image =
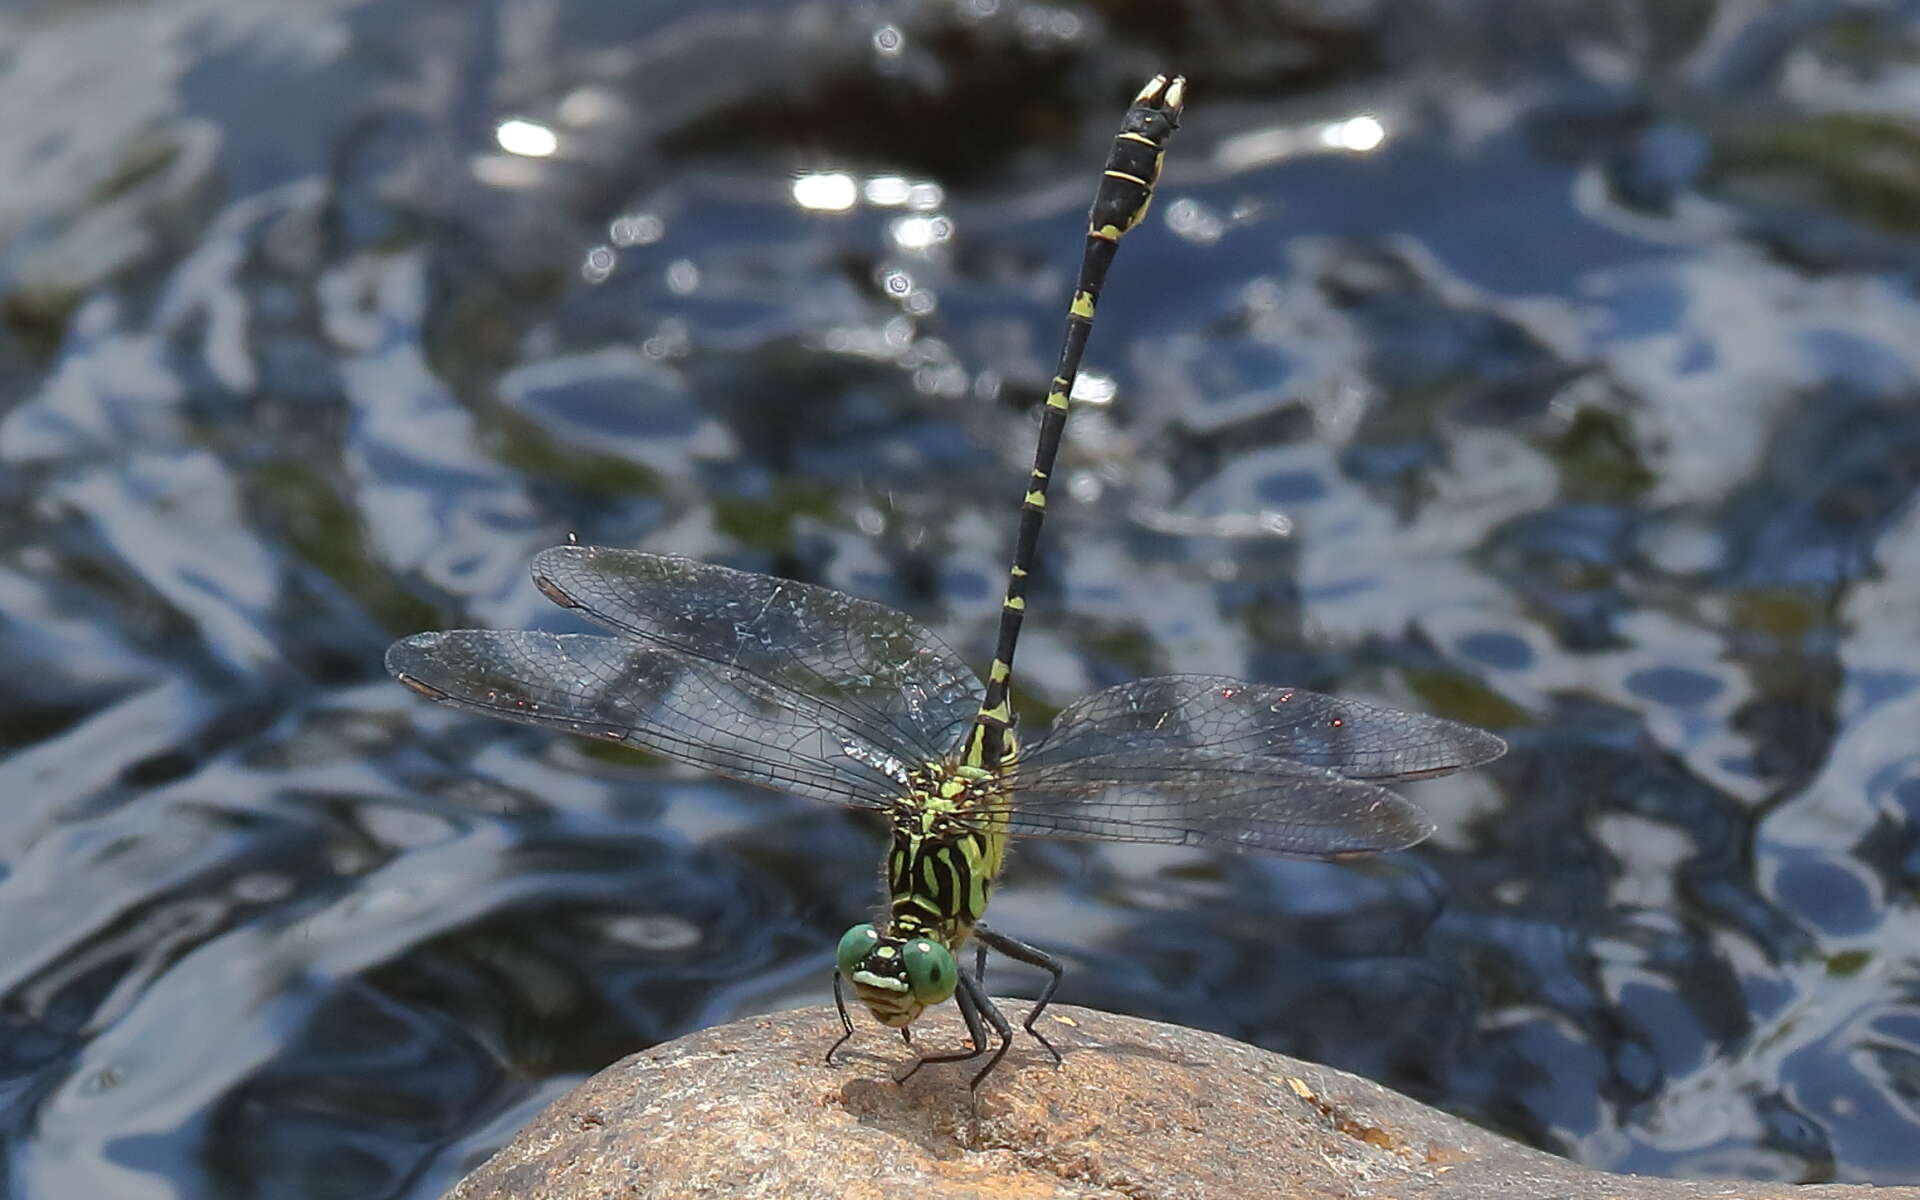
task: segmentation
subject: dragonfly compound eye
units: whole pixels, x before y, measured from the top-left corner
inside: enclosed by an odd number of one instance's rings
[[[864,923],[850,928],[843,936],[838,946],[836,960],[839,971],[844,976],[851,977],[870,952],[879,943],[879,936],[873,925]]]
[[[958,969],[952,954],[944,945],[925,939],[916,939],[904,945],[902,957],[914,1000],[926,1006],[946,1001],[954,992],[958,981]]]

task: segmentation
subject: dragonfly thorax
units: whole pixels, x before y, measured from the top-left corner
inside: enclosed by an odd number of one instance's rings
[[[928,936],[956,949],[984,914],[993,882],[1001,867],[1006,839],[1007,792],[995,774],[962,765],[933,762],[909,774],[907,788],[892,810],[892,841],[886,865],[891,931],[903,937]]]

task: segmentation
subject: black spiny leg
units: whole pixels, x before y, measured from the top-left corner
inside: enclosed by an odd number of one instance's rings
[[[984,988],[984,980],[988,948],[983,940],[976,945],[976,981]]]
[[[976,981],[970,980],[963,973],[959,976],[961,986],[957,995],[963,996],[977,1007],[978,1012],[984,1014],[1001,1038],[1001,1044],[990,1060],[975,1076],[970,1085],[970,1093],[977,1093],[977,1089],[987,1076],[1007,1054],[1012,1042],[1012,1029],[1004,1016],[983,989]],[[976,1033],[976,1040],[981,1043],[983,1039]]]
[[[1030,945],[988,929],[982,925],[975,925],[974,934],[982,944],[1020,962],[1041,968],[1050,974],[1050,979],[1023,1023],[1025,1030],[1049,1050],[1058,1065],[1064,1062],[1062,1056],[1046,1037],[1035,1028],[1035,1022],[1049,1004],[1063,977],[1064,969],[1060,960]]]
[[[921,1055],[905,1072],[894,1077],[896,1083],[904,1084],[922,1067],[929,1064],[966,1060],[978,1057],[987,1051],[986,1024],[983,1020],[978,1002],[985,994],[975,992],[977,986],[962,972],[959,976],[959,987],[954,997],[974,1044],[971,1050],[935,1055]],[[1005,1027],[1005,1021],[995,1011],[996,1026]],[[1005,1038],[1010,1042],[1011,1034],[1010,1029],[1005,1031]],[[1006,1051],[1003,1043],[1001,1054]]]
[[[834,1055],[840,1047],[853,1037],[855,1029],[845,1004],[842,989],[840,972],[836,969],[833,980],[833,989],[837,1010],[844,1029],[843,1036],[830,1047],[825,1058],[826,1065],[832,1065]]]

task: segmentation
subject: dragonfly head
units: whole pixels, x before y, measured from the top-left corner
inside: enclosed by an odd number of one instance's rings
[[[880,933],[873,925],[864,923],[850,928],[838,944],[837,969],[852,982],[856,993],[880,1023],[897,1029],[911,1024],[925,1008],[950,998],[958,985],[959,971],[950,949],[939,942],[923,936],[904,938]]]

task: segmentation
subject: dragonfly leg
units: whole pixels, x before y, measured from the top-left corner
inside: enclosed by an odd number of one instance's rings
[[[986,1025],[979,1003],[984,997],[984,993],[976,993],[974,982],[962,973],[959,978],[960,985],[954,997],[973,1042],[973,1049],[935,1055],[922,1055],[902,1074],[895,1076],[895,1082],[903,1084],[926,1064],[967,1060],[976,1058],[987,1051],[988,1045]],[[1009,1029],[999,1053],[1004,1054],[1011,1035]],[[996,1026],[1005,1026],[1004,1018],[1000,1018],[996,1009],[994,1016]]]
[[[907,1026],[901,1026],[900,1031],[904,1043],[911,1047],[912,1044],[911,1029]]]
[[[833,991],[837,1010],[844,1029],[843,1036],[830,1047],[825,1058],[826,1065],[832,1065],[834,1055],[843,1044],[854,1036],[855,1029],[844,1001],[840,971],[836,969],[833,980]]]
[[[1046,1037],[1035,1028],[1035,1022],[1050,1003],[1063,977],[1064,969],[1060,960],[1035,947],[976,924],[974,933],[984,947],[989,947],[1010,958],[1042,969],[1049,973],[1050,979],[1023,1023],[1025,1030],[1049,1050],[1058,1065],[1063,1062],[1062,1056]]]
[[[1012,1042],[1012,1029],[1005,1017],[978,983],[967,979],[962,972],[960,994],[977,1007],[976,1020],[982,1013],[1001,1039],[1000,1046],[989,1061],[975,1076],[970,1085],[970,1094],[975,1093],[982,1082],[1007,1054]],[[976,1041],[984,1051],[984,1038],[976,1031]],[[967,1009],[963,1002],[962,1011]]]
[[[988,948],[984,940],[976,944],[976,982],[980,983],[984,991],[984,980]]]

